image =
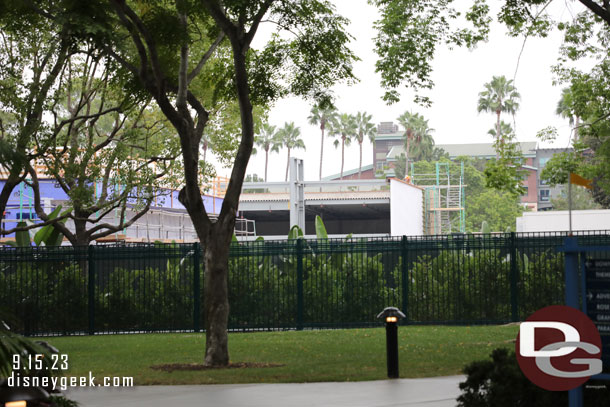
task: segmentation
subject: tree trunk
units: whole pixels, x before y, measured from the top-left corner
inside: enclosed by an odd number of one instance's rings
[[[268,149],[265,149],[265,168],[264,177],[266,183],[268,181],[267,176],[268,158]]]
[[[4,218],[4,213],[6,209],[6,206],[11,195],[15,187],[20,184],[21,178],[18,173],[16,174],[12,171],[11,171],[0,193],[0,220]],[[4,225],[0,225],[0,230],[4,229]]]
[[[321,127],[321,144],[320,157],[319,176],[319,177],[320,182],[322,177],[323,157],[324,137],[325,124],[323,120],[322,119],[320,129]]]
[[[287,163],[285,179],[285,182],[287,182],[288,178],[289,165],[290,161],[290,148],[288,148]]]
[[[362,142],[359,142],[360,155],[359,156],[359,166],[358,179],[361,179],[361,175],[362,159]]]
[[[405,174],[408,173],[409,158],[410,142],[410,137],[408,133],[407,132],[406,139],[406,150],[405,154],[406,158],[405,163]]]
[[[342,181],[343,177],[344,161],[344,148],[345,138],[346,137],[342,136],[342,156],[341,165],[340,178]]]
[[[205,366],[225,366],[229,363],[228,340],[228,320],[229,312],[228,289],[228,269],[229,249],[233,230],[222,227],[214,227],[205,242],[204,255],[205,268],[204,281],[204,304],[206,336]]]
[[[86,227],[86,220],[74,219],[74,235],[71,242],[73,246],[86,246],[89,244]],[[89,218],[87,216],[83,216],[83,214],[79,214],[75,211],[74,213],[75,217]]]

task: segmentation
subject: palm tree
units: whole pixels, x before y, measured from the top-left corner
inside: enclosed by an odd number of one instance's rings
[[[518,109],[520,96],[513,84],[513,80],[507,80],[505,76],[494,77],[491,82],[484,84],[485,90],[479,93],[478,108],[478,112],[490,112],[495,113],[497,117],[496,128],[496,138],[502,143],[501,114],[503,112],[514,115]]]
[[[323,152],[324,142],[324,137],[326,125],[333,122],[337,120],[338,113],[335,107],[331,106],[326,107],[322,107],[319,105],[314,105],[308,117],[308,122],[313,125],[317,125],[319,124],[321,132],[320,166],[319,171],[319,178],[321,181],[322,175]]]
[[[508,123],[501,121],[500,123],[500,127],[501,133],[505,139],[507,136],[511,136],[507,138],[513,139],[512,138],[513,134],[513,130],[512,126]],[[488,132],[494,139],[498,139],[497,127],[489,130]]]
[[[287,148],[287,165],[286,170],[285,181],[287,181],[289,168],[291,150],[299,148],[305,149],[305,145],[301,137],[300,128],[295,126],[294,121],[289,123],[285,123],[283,127],[277,133],[277,143]]]
[[[410,141],[413,137],[414,131],[413,127],[414,123],[414,118],[415,114],[407,111],[397,118],[397,121],[404,127],[405,131],[405,164],[408,165],[410,146]]]
[[[279,152],[280,143],[278,143],[276,127],[265,123],[262,127],[261,131],[259,135],[255,137],[255,141],[256,145],[262,148],[265,152],[265,164],[264,181],[267,182],[267,177],[268,157],[269,151],[275,152]]]
[[[434,129],[430,128],[427,120],[420,114],[407,111],[397,118],[397,120],[405,129],[405,160],[406,165],[411,158],[412,162],[414,158],[417,160],[426,159],[430,159],[434,150],[434,140],[431,134]],[[415,149],[410,145],[412,140],[416,145]],[[411,154],[412,152],[414,156],[413,158]]]
[[[374,143],[376,133],[375,129],[375,125],[371,121],[373,115],[369,115],[365,112],[358,112],[355,117],[356,127],[356,133],[355,137],[359,145],[359,165],[358,178],[361,179],[362,157],[362,146],[365,136],[373,143]]]
[[[568,118],[570,126],[573,126],[574,132],[574,140],[578,140],[578,131],[580,123],[580,119],[577,115],[573,115],[571,107],[573,102],[572,97],[572,93],[570,88],[564,88],[560,99],[557,104],[556,110],[556,114],[564,118]]]
[[[339,116],[337,121],[333,122],[330,131],[330,137],[339,137],[333,143],[336,149],[341,143],[341,166],[340,177],[342,180],[344,165],[344,155],[345,147],[350,145],[353,137],[355,137],[357,133],[357,128],[356,117],[353,115],[344,113]],[[340,138],[341,142],[338,142]]]
[[[413,126],[414,126],[414,131],[413,138],[414,144],[411,148],[410,153],[413,161],[419,161],[424,160],[428,161],[431,160],[433,155],[435,142],[431,134],[435,129],[430,128],[427,120],[421,115],[415,114]]]

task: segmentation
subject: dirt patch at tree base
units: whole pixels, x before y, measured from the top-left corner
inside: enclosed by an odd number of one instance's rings
[[[284,366],[283,364],[269,363],[245,362],[234,362],[236,363],[231,363],[227,366],[206,366],[202,364],[190,363],[180,363],[157,365],[150,366],[150,369],[164,371],[170,373],[174,371],[187,371],[210,370],[238,368],[263,368],[280,367]]]

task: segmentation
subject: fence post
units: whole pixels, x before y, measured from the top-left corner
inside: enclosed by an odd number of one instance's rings
[[[409,289],[408,272],[408,258],[407,237],[403,235],[401,242],[401,271],[402,293],[402,311],[406,317],[402,320],[405,324],[409,322],[409,314],[408,293]]]
[[[200,306],[201,289],[200,286],[200,252],[201,248],[199,243],[194,243],[193,246],[194,253],[193,258],[193,305],[193,328],[194,332],[200,332],[200,315],[201,311]]]
[[[88,330],[89,335],[94,335],[95,331],[95,266],[94,245],[89,245],[88,250],[84,253],[87,257],[88,273]]]
[[[297,316],[296,320],[297,330],[303,330],[303,238],[297,238],[296,246],[297,262]]]
[[[517,259],[516,236],[515,232],[511,232],[510,239],[510,290],[511,312],[511,322],[519,322],[518,297],[518,282],[519,274],[517,264]]]

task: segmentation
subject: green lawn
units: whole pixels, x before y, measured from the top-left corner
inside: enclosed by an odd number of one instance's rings
[[[202,334],[142,334],[47,338],[62,353],[69,354],[69,376],[86,376],[90,370],[94,376],[132,376],[136,385],[286,382],[353,381],[382,379],[386,378],[385,332],[383,328],[361,329],[244,333],[230,333],[229,338],[230,362],[251,362],[279,364],[284,366],[259,368],[241,368],[167,372],[151,369],[153,365],[176,363],[202,363],[206,337]],[[519,327],[510,326],[407,326],[399,328],[400,377],[427,377],[460,374],[464,366],[472,361],[485,358],[497,347],[512,347]]]

